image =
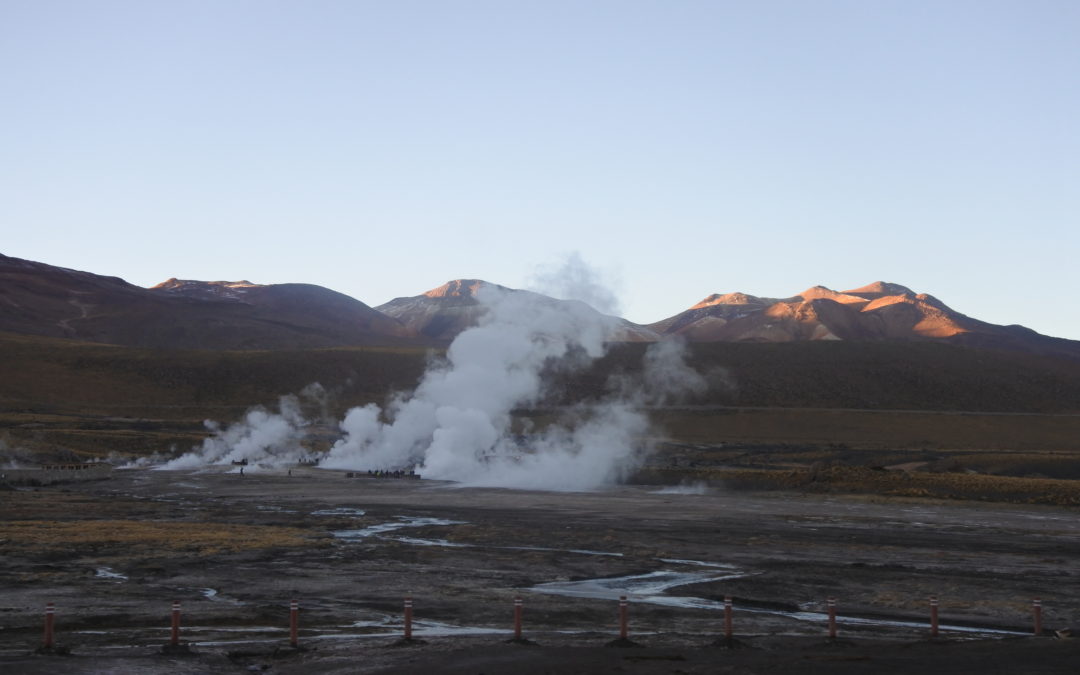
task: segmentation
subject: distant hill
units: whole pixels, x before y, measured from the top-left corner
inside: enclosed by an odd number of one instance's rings
[[[560,300],[528,291],[512,289],[476,279],[457,279],[417,296],[399,297],[375,308],[381,312],[397,319],[410,329],[424,336],[437,340],[451,340],[464,330],[477,324],[486,309],[477,299],[477,293],[485,287],[498,289],[503,292],[528,295],[538,302],[559,305],[577,304],[579,308],[587,306],[576,300]],[[612,327],[612,341],[656,341],[660,336],[652,330],[617,317],[605,315],[591,308],[586,308],[600,320],[608,322]]]
[[[311,348],[400,342],[414,336],[404,325],[352,298],[322,287],[304,284],[257,285],[246,282],[210,282],[170,280],[147,290],[114,277],[108,277],[0,255],[0,331],[139,347],[174,349],[277,349]]]
[[[273,404],[281,395],[298,393],[315,381],[325,386],[332,403],[341,406],[334,414],[342,414],[345,406],[384,401],[391,392],[413,389],[427,366],[430,347],[413,345],[271,350],[169,350],[137,348],[0,332],[0,363],[4,376],[0,378],[0,410],[46,413],[175,419],[233,418],[254,404]]]
[[[1080,360],[925,342],[858,342],[814,341],[779,343],[702,342],[688,345],[688,363],[709,381],[707,392],[651,413],[660,433],[695,442],[727,441],[841,443],[887,447],[1029,448],[1056,451],[1076,450],[1080,437]],[[136,456],[195,446],[207,435],[202,420],[235,421],[253,404],[273,405],[280,395],[300,392],[317,381],[328,395],[320,402],[306,399],[306,415],[321,422],[330,437],[348,407],[374,402],[383,404],[397,392],[413,390],[432,359],[432,348],[421,345],[230,351],[144,349],[0,332],[0,457],[25,461],[72,461],[74,457],[105,456],[115,452]],[[621,343],[582,373],[555,368],[546,374],[545,399],[517,414],[540,426],[553,419],[551,408],[610,397],[612,383],[637,381],[648,343]],[[958,411],[954,413],[919,415],[896,411]],[[879,410],[881,415],[841,410]]]
[[[348,406],[385,401],[389,395],[414,388],[431,359],[430,348],[422,346],[380,346],[274,351],[149,350],[0,332],[0,357],[4,374],[0,381],[0,410],[163,418],[232,418],[254,403],[273,403],[279,395],[295,393],[315,381],[325,386],[339,415]],[[820,341],[782,343],[700,343],[688,345],[687,362],[710,381],[708,391],[676,405],[948,411],[1080,414],[1080,362],[1046,356],[986,350],[936,343],[888,342],[847,343]],[[634,378],[641,370],[646,343],[618,344],[585,371],[574,373],[559,369],[547,374],[550,395],[539,406],[560,406],[609,396],[612,379]]]
[[[839,292],[818,285],[789,298],[763,298],[741,293],[713,294],[681,313],[647,326],[661,335],[679,335],[692,342],[769,342],[774,343],[808,341],[933,341],[954,344],[1080,358],[1080,342],[1045,336],[1020,326],[1000,326],[977,320],[955,311],[933,296],[915,292],[899,284],[876,282],[863,287]]]
[[[937,342],[899,341],[842,342],[838,341],[805,341],[780,343],[699,342],[686,345],[686,363],[709,380],[710,386],[706,394],[685,401],[686,405],[813,408],[1051,413],[1080,414],[1080,360],[1023,352],[983,349]],[[562,390],[573,392],[575,397],[603,397],[611,374],[638,371],[646,345],[624,344],[614,348],[586,374],[572,375]]]

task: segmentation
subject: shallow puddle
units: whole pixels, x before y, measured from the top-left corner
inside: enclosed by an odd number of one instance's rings
[[[359,540],[405,528],[433,526],[445,526],[461,524],[465,524],[465,521],[458,521],[426,517],[398,516],[398,521],[380,524],[358,529],[333,531],[332,535],[338,538],[348,540]]]

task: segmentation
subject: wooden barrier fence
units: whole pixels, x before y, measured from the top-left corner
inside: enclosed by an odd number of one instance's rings
[[[38,651],[49,652],[55,648],[56,609],[53,602],[48,602],[45,609],[43,646]],[[625,595],[618,597],[617,629],[619,641],[625,642],[629,640],[630,599]],[[171,609],[170,637],[165,649],[187,647],[181,643],[181,602],[173,601]],[[826,607],[824,633],[830,640],[838,639],[838,615],[836,598],[829,596],[824,603]],[[289,602],[288,623],[289,647],[300,648],[299,633],[299,601],[294,599]],[[722,627],[724,640],[729,644],[733,643],[735,617],[734,604],[730,596],[724,596]],[[512,625],[513,629],[513,641],[523,641],[523,599],[515,596],[513,603]],[[403,612],[403,640],[413,640],[413,596],[404,597]],[[937,596],[929,596],[928,636],[936,639],[940,634]],[[1033,636],[1043,636],[1041,599],[1035,598],[1032,602]]]

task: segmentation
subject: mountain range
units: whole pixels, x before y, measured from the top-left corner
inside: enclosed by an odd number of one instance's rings
[[[356,345],[445,343],[478,321],[485,309],[476,298],[480,289],[488,285],[513,293],[529,293],[536,301],[547,303],[581,303],[508,288],[475,279],[458,279],[416,296],[400,297],[374,308],[341,293],[312,284],[256,284],[246,281],[202,281],[171,279],[147,289],[118,279],[0,255],[0,331],[129,346],[166,349],[261,350],[332,347]],[[613,328],[613,341],[656,341],[675,334],[693,342],[915,341],[934,342],[1080,358],[1080,341],[1049,337],[1018,325],[1002,326],[980,321],[955,311],[936,298],[893,283],[877,282],[842,292],[816,286],[788,298],[765,298],[742,293],[713,294],[677,315],[644,326],[595,312]]]

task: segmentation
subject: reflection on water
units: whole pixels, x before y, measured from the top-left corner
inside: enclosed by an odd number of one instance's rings
[[[546,583],[534,586],[531,590],[536,592],[573,597],[612,600],[625,595],[631,601],[671,607],[720,611],[725,608],[722,601],[699,597],[666,595],[667,590],[686,585],[742,578],[754,573],[742,571],[731,565],[688,560],[661,559],[662,562],[727,569],[727,573],[687,572],[660,570],[648,573],[608,578]],[[828,615],[822,612],[804,611],[788,611],[780,609],[740,605],[737,612],[752,614],[776,616],[814,625],[817,632],[827,621]],[[928,627],[926,622],[843,616],[837,616],[838,625],[884,628],[897,628],[925,631]],[[962,633],[973,637],[997,637],[1023,635],[1028,633],[998,629],[941,624],[938,629],[942,632]]]
[[[350,540],[362,539],[381,534],[405,528],[433,526],[444,526],[460,524],[464,524],[464,521],[457,521],[427,517],[397,516],[398,520],[394,522],[384,523],[358,529],[346,530],[339,530],[332,532],[333,536],[343,539]]]

